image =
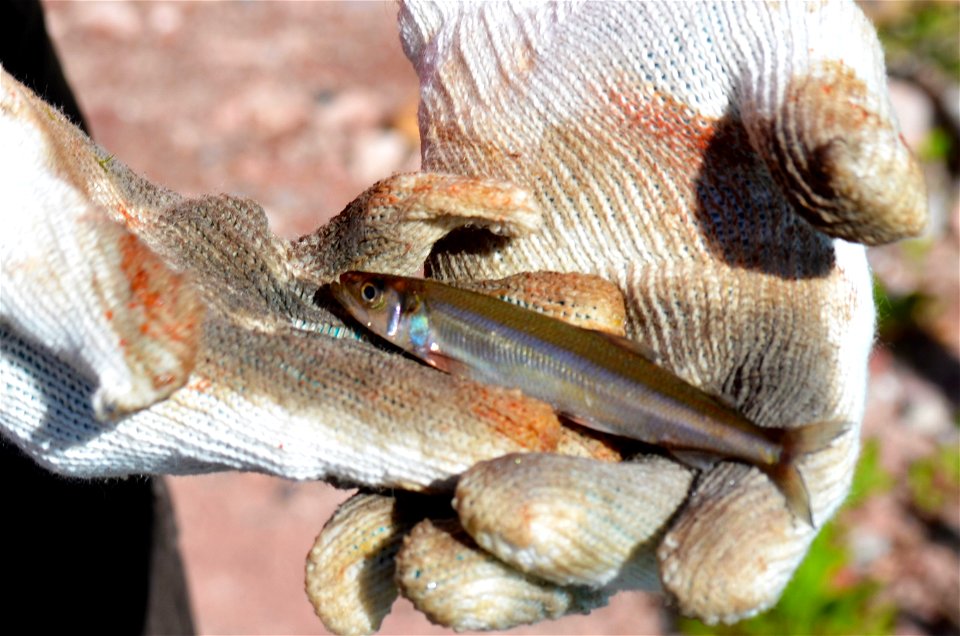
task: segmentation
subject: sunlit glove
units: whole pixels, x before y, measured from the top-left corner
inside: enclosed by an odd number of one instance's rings
[[[774,603],[815,532],[788,514],[778,493],[760,472],[728,462],[701,476],[660,456],[616,463],[616,448],[560,426],[548,407],[513,393],[457,380],[352,338],[321,289],[346,268],[413,273],[436,240],[459,226],[488,227],[501,237],[462,236],[447,243],[431,264],[432,274],[456,278],[490,278],[527,270],[585,271],[613,280],[627,296],[628,331],[658,352],[661,364],[729,401],[762,425],[789,426],[824,420],[860,421],[873,314],[863,249],[830,240],[808,225],[867,242],[892,240],[922,225],[923,197],[919,176],[891,121],[875,37],[853,5],[818,7],[719,6],[716,15],[667,15],[700,10],[688,5],[609,7],[598,5],[518,8],[406,7],[400,15],[404,43],[422,78],[424,169],[488,179],[403,175],[374,187],[315,235],[290,244],[270,235],[259,206],[226,196],[189,201],[145,183],[85,139],[5,74],[0,85],[0,185],[3,193],[2,424],[4,434],[44,464],[69,474],[192,473],[231,468],[425,492],[449,492],[457,476],[483,459],[458,482],[454,514],[437,502],[363,494],[345,505],[321,534],[308,565],[308,591],[326,625],[339,631],[375,630],[399,588],[433,619],[456,627],[501,628],[599,606],[617,588],[662,585],[685,613],[729,621]],[[802,462],[818,525],[835,509],[847,489],[858,443],[855,425],[830,448]],[[508,286],[507,295],[546,298],[545,309],[567,302],[562,283]],[[531,451],[562,451],[582,457],[549,454],[503,455]]]
[[[436,239],[460,224],[490,225],[505,233],[528,231],[539,222],[539,211],[527,194],[513,186],[459,177],[412,175],[394,177],[361,195],[338,220],[295,243],[271,235],[262,209],[253,202],[226,196],[184,199],[138,178],[7,74],[0,85],[0,190],[3,194],[2,235],[3,288],[0,325],[2,408],[0,419],[4,435],[52,470],[80,477],[144,473],[189,474],[225,469],[257,470],[298,479],[316,478],[379,487],[449,491],[454,477],[479,460],[515,451],[554,449],[561,429],[549,406],[502,391],[460,381],[359,341],[330,310],[318,290],[342,271],[356,267],[416,272]]]
[[[423,169],[503,179],[529,189],[546,214],[543,228],[516,241],[462,232],[439,245],[428,266],[432,276],[458,281],[540,270],[589,272],[614,281],[627,297],[628,333],[656,350],[662,364],[766,426],[791,427],[825,421],[851,421],[850,428],[823,451],[803,457],[800,464],[810,493],[816,528],[790,515],[774,485],[755,468],[727,461],[696,477],[676,463],[652,456],[616,465],[554,455],[512,456],[479,464],[460,478],[454,503],[459,519],[417,523],[398,550],[396,576],[402,592],[435,621],[461,628],[503,628],[605,603],[605,593],[628,587],[662,589],[683,613],[711,621],[735,621],[774,604],[819,528],[846,496],[856,458],[874,313],[864,248],[850,243],[879,244],[919,232],[925,221],[925,196],[920,173],[899,135],[886,94],[882,56],[874,31],[853,3],[719,3],[712,5],[673,2],[534,5],[406,5],[401,12],[402,42],[420,77]],[[378,579],[371,555],[387,550],[386,527],[405,534],[410,503],[360,494],[320,534],[310,571],[336,572],[313,590],[329,608],[336,594],[353,589],[353,607]],[[394,570],[386,560],[380,578]]]

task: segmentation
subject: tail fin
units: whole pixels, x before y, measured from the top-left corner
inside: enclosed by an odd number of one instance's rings
[[[785,497],[788,509],[811,526],[814,526],[809,494],[801,474],[796,465],[796,460],[806,454],[818,451],[826,447],[848,427],[848,421],[818,423],[786,430],[781,439],[783,449],[778,463],[763,469]]]
[[[795,428],[786,429],[781,441],[784,449],[784,457],[795,458],[813,452],[821,450],[827,446],[843,432],[848,428],[851,422],[845,421],[831,421],[829,422],[820,422]]]

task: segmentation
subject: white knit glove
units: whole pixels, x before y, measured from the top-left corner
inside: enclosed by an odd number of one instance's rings
[[[232,468],[445,495],[441,503],[362,493],[346,504],[322,532],[308,564],[308,591],[327,627],[344,632],[376,629],[399,589],[432,619],[458,628],[500,628],[600,606],[616,589],[662,586],[683,612],[709,620],[735,620],[773,604],[816,532],[788,514],[779,493],[759,471],[726,462],[701,475],[654,455],[617,463],[623,448],[562,427],[546,406],[511,392],[460,381],[355,339],[321,288],[347,268],[413,273],[444,234],[464,226],[488,228],[501,236],[462,234],[445,242],[429,263],[433,275],[464,280],[540,270],[584,272],[610,279],[626,295],[627,331],[656,350],[662,364],[711,393],[723,396],[760,424],[786,427],[824,420],[860,421],[874,317],[863,249],[820,233],[872,244],[917,232],[925,216],[919,172],[899,139],[885,95],[880,52],[871,28],[853,4],[595,4],[410,6],[400,10],[403,43],[421,78],[424,175],[399,176],[373,187],[316,234],[289,244],[271,235],[257,204],[225,196],[187,200],[146,183],[98,148],[6,74],[0,75],[0,173],[3,285],[0,301],[0,422],[4,435],[56,471],[77,475],[187,474]],[[858,425],[801,464],[819,526],[846,494],[856,456]],[[567,303],[604,324],[614,322],[601,306],[605,291],[570,277],[511,278],[504,291],[563,316]],[[454,513],[443,505],[463,471]]]

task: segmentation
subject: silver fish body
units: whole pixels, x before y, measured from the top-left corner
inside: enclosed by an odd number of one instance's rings
[[[810,521],[809,499],[793,458],[825,445],[836,436],[843,424],[822,424],[795,429],[760,428],[735,410],[652,362],[637,343],[601,332],[583,329],[491,297],[428,280],[349,271],[334,288],[334,294],[353,316],[373,331],[437,368],[486,383],[515,388],[552,405],[556,410],[584,426],[676,450],[685,450],[748,462],[764,470],[782,490],[792,511]]]

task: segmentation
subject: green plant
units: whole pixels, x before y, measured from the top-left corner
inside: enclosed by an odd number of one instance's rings
[[[905,333],[917,329],[930,320],[929,316],[936,311],[936,299],[918,291],[901,296],[896,296],[889,293],[878,278],[874,277],[873,292],[877,313],[877,334],[879,341],[888,344],[895,341]],[[922,241],[905,242],[901,247],[903,253],[915,261],[922,262],[928,248],[926,243]]]
[[[960,496],[960,450],[954,445],[942,446],[933,454],[914,463],[908,470],[907,484],[913,504],[922,514],[935,515],[941,511],[948,502],[956,502]]]
[[[934,127],[926,136],[917,150],[918,156],[922,161],[930,163],[947,160],[951,151],[952,140],[950,135],[946,130],[941,127]]]
[[[955,81],[960,77],[960,50],[957,46],[957,34],[960,30],[960,8],[955,2],[913,2],[909,8],[901,12],[895,19],[884,21],[877,25],[880,39],[889,58],[908,55],[932,61],[941,70]]]

